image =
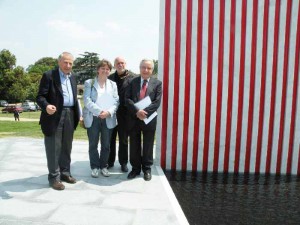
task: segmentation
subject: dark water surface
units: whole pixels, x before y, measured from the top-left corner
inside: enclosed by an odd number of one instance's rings
[[[185,172],[187,173],[165,171],[166,176],[190,224],[217,224],[256,224],[261,225],[268,224],[272,225],[277,224],[279,225],[290,224],[300,225],[300,177],[293,176],[259,175],[249,174],[251,175],[220,174],[206,173],[208,174]]]

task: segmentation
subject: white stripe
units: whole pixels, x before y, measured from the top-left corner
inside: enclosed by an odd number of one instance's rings
[[[181,168],[182,156],[182,147],[183,130],[184,112],[185,82],[185,77],[186,55],[186,13],[187,9],[186,0],[182,1],[181,16],[181,36],[180,57],[180,72],[179,93],[179,99],[178,106],[179,104],[178,113],[178,132],[177,141],[178,139],[177,146],[177,161],[176,165],[177,168]]]
[[[269,128],[270,114],[270,110],[272,82],[273,63],[274,45],[274,32],[275,10],[275,6],[274,2],[270,1],[269,12],[269,23],[268,27],[267,56],[266,80],[265,101],[264,108],[265,106],[264,113],[264,118],[262,146],[261,158],[260,171],[265,171],[266,167],[267,154],[268,140]]]
[[[274,173],[276,172],[277,155],[278,151],[278,141],[279,137],[280,121],[281,106],[282,90],[283,72],[284,52],[285,38],[286,8],[286,1],[282,2],[281,1],[280,18],[280,25],[279,36],[279,40],[278,65],[277,76],[276,99],[274,127],[273,141],[272,154],[271,172]]]
[[[171,8],[170,29],[170,43],[169,64],[169,94],[168,115],[168,122],[167,131],[169,131],[167,137],[168,135],[167,146],[167,151],[166,168],[171,168],[172,147],[172,143],[173,121],[173,112],[172,107],[173,109],[174,93],[174,74],[175,46],[175,34],[176,6],[175,1],[171,1]]]
[[[225,14],[224,35],[224,52],[223,61],[224,59],[223,66],[223,81],[222,102],[221,122],[220,137],[220,141],[219,158],[219,162],[218,171],[223,171],[224,163],[224,158],[226,135],[226,128],[227,110],[228,90],[229,70],[229,54],[230,48],[229,50],[230,40],[230,25],[231,5],[231,1],[225,1]]]
[[[207,59],[208,39],[208,18],[209,4],[209,0],[204,0],[203,3],[203,22],[202,20],[203,28],[203,34],[202,55],[202,64],[201,89],[200,110],[200,128],[199,133],[200,135],[198,161],[199,162],[198,167],[201,171],[202,170],[203,164],[203,153],[205,130],[205,117],[206,99],[206,95],[207,67]]]
[[[241,21],[242,1],[236,1],[236,21],[235,28],[236,26],[235,35],[235,43],[234,62],[235,60],[234,67],[234,71],[233,92],[233,97],[232,114],[231,135],[230,151],[229,164],[229,171],[232,172],[234,171],[235,150],[236,142],[236,132],[237,124],[238,104],[239,82],[239,75],[240,61],[240,57],[241,29]]]
[[[162,134],[161,136],[162,126],[162,102],[163,104],[164,100],[162,97],[161,107],[159,107],[158,112],[158,118],[156,136],[155,141],[156,139],[156,150],[155,159],[157,164],[160,164],[161,152],[161,142]],[[163,75],[164,77],[163,68],[164,70],[163,64],[164,60],[164,56],[165,52],[163,51],[158,51],[158,79],[162,81],[163,81]],[[160,21],[159,25],[159,29],[160,31],[164,31],[165,25],[165,5],[165,1],[160,1],[160,17],[159,21]],[[159,32],[159,49],[164,49],[164,32]],[[167,138],[169,136],[167,136],[163,138]]]
[[[290,29],[290,37],[289,41],[290,41],[288,70],[287,79],[287,89],[285,113],[285,124],[284,128],[283,145],[282,157],[281,170],[282,173],[286,173],[287,163],[289,145],[290,129],[291,110],[292,106],[293,89],[294,75],[293,70],[294,72],[295,54],[295,47],[292,47],[296,40],[296,35],[297,29],[292,29],[297,26],[297,14],[298,8],[295,1],[292,4],[291,20]]]
[[[256,53],[256,57],[255,86],[254,100],[253,113],[253,127],[251,136],[252,138],[251,149],[250,168],[250,172],[254,172],[255,170],[256,159],[257,147],[257,138],[259,122],[259,113],[260,99],[261,81],[262,53],[263,30],[264,16],[263,17],[264,12],[264,2],[260,1],[259,3],[258,1],[258,12],[257,33],[257,42]]]
[[[196,85],[196,81],[197,73],[196,75],[197,61],[197,22],[198,10],[197,12],[198,6],[197,1],[193,1],[192,28],[192,33],[191,54],[191,75],[190,92],[190,96],[189,117],[189,127],[188,148],[188,157],[187,170],[192,170],[193,147],[194,137],[194,126],[195,120],[194,122],[195,114],[195,99]]]
[[[295,124],[290,124],[290,120],[288,120],[289,125],[294,126],[295,126],[294,141],[293,156],[291,173],[293,174],[297,174],[298,165],[300,162],[298,162],[299,153],[300,135],[300,87],[300,81],[299,76],[300,74],[299,69],[298,74],[298,84],[295,85],[298,85],[297,103],[295,122]],[[295,49],[296,44],[297,28],[298,17],[300,12],[298,11],[299,7],[298,7],[300,3],[299,0],[297,0],[293,2],[292,10],[293,8],[292,21],[294,21],[295,22],[291,24],[291,30],[295,30],[296,35],[294,40],[291,41],[290,46],[291,49]],[[294,76],[295,70],[294,72],[295,65],[295,60],[294,63],[293,67],[290,71],[289,74],[290,72],[294,78]],[[295,59],[295,53],[290,55],[290,56],[294,61]],[[292,97],[291,99],[287,99],[291,101],[292,101]]]
[[[295,128],[294,145],[293,152],[292,169],[292,174],[297,174],[298,165],[300,162],[298,160],[300,152],[299,153],[300,137],[300,87],[300,77],[298,77],[298,85],[297,102],[296,119]],[[298,73],[300,73],[299,71]]]
[[[213,169],[214,155],[214,146],[215,130],[216,118],[217,96],[218,74],[218,61],[219,39],[219,26],[220,8],[219,1],[215,1],[214,4],[214,14],[213,35],[213,45],[212,66],[212,71],[211,78],[212,82],[211,93],[210,124],[209,123],[210,128],[209,139],[208,162],[208,171],[212,171]]]

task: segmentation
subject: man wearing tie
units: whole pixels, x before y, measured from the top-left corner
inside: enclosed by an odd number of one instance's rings
[[[133,170],[128,175],[128,179],[132,179],[139,175],[142,169],[144,176],[144,180],[148,181],[152,179],[151,171],[151,167],[153,164],[153,149],[155,133],[157,121],[157,117],[155,117],[147,124],[143,121],[155,112],[156,112],[160,105],[162,92],[162,85],[161,81],[151,77],[154,67],[153,61],[148,59],[143,59],[140,64],[140,76],[133,78],[125,93],[125,102],[128,109],[128,127],[130,139],[130,162]],[[138,109],[133,105],[147,96],[149,96],[151,103],[150,105],[143,109]],[[143,134],[143,140],[141,137]]]
[[[76,179],[72,177],[70,171],[72,142],[73,140],[73,134],[78,124],[79,118],[79,111],[77,97],[77,84],[75,76],[71,72],[74,60],[73,55],[67,52],[63,52],[58,59],[59,68],[49,71],[44,73],[41,79],[38,94],[36,100],[42,110],[40,120],[41,129],[44,135],[44,140],[46,152],[48,170],[49,172],[48,177],[49,185],[56,190],[64,190],[65,186],[60,181],[64,181],[71,184],[76,183]]]

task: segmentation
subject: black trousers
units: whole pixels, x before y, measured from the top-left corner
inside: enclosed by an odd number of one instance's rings
[[[110,148],[110,153],[108,161],[108,166],[113,166],[115,161],[116,155],[116,138],[118,134],[119,143],[118,156],[118,157],[120,165],[123,165],[128,163],[128,133],[126,123],[126,109],[124,109],[120,108],[117,112],[117,116],[118,124],[113,130],[111,137]]]
[[[70,176],[71,153],[74,130],[74,112],[72,108],[64,108],[56,131],[53,135],[49,136],[45,136],[44,140],[46,152],[47,160],[48,172],[49,170],[48,178],[50,184],[55,180],[60,180],[60,173],[65,175]]]
[[[134,128],[130,130],[129,134],[130,138],[130,162],[132,166],[133,167],[131,168],[139,173],[142,169],[143,172],[151,172],[151,167],[153,164],[153,148],[154,144],[155,130],[147,130],[143,129],[143,125],[140,123],[144,123],[143,121],[139,121],[135,126]]]

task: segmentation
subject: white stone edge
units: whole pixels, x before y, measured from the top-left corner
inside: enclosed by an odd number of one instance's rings
[[[180,224],[184,225],[189,224],[177,199],[174,193],[167,180],[163,171],[160,166],[155,166],[162,184],[169,199],[174,212]]]

